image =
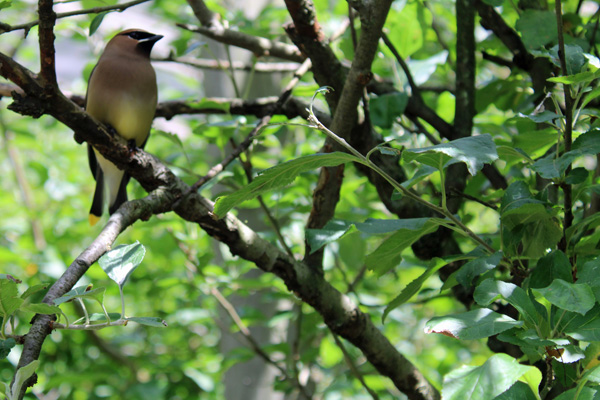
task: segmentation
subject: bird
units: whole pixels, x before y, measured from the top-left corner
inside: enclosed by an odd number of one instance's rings
[[[115,35],[107,44],[89,78],[85,104],[86,111],[97,120],[109,127],[109,131],[117,134],[124,138],[132,148],[144,148],[147,141],[157,105],[157,91],[156,74],[150,62],[150,54],[155,43],[164,37],[141,29],[127,29]],[[130,176],[105,158],[88,143],[88,158],[91,171],[96,183],[94,195],[89,216],[90,225],[95,225],[102,216],[103,210],[105,182],[108,189],[109,214],[113,214],[127,199],[126,187]]]

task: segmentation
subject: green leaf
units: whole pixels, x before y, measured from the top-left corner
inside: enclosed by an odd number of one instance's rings
[[[526,382],[539,399],[538,388],[542,378],[541,373],[536,367],[523,365],[519,363],[516,359],[506,354],[495,354],[488,359],[484,364],[478,367],[464,366],[447,374],[444,378],[444,382],[442,390],[442,397],[446,400],[485,399],[493,399],[506,391],[518,381]]]
[[[432,218],[416,218],[414,219],[397,220],[402,222],[402,227],[380,244],[376,250],[367,256],[365,262],[368,268],[372,270],[379,276],[384,274],[399,264],[402,258],[401,252],[424,235],[434,231],[440,226],[440,219]]]
[[[466,263],[457,271],[456,280],[465,288],[469,289],[474,279],[484,273],[497,267],[502,258],[502,253],[497,252],[492,255],[477,258]]]
[[[4,0],[0,1],[0,10],[11,7],[12,3],[12,0]]]
[[[580,46],[576,45],[571,45],[565,44],[565,58],[567,70],[565,75],[571,75],[579,73],[587,62],[583,51]],[[554,45],[550,50],[551,60],[557,67],[561,67],[560,59],[558,52],[558,45]]]
[[[45,314],[49,315],[56,314],[60,314],[61,312],[60,308],[56,306],[49,305],[44,303],[32,303],[21,307],[22,310],[32,312],[38,314]]]
[[[369,100],[369,106],[371,121],[378,126],[385,129],[390,129],[395,121],[402,115],[408,103],[408,94],[401,92],[392,92],[394,93],[385,94],[380,96],[374,97]]]
[[[600,77],[600,70],[596,70],[598,71],[592,72],[588,71],[577,73],[573,75],[562,76],[549,78],[547,80],[551,82],[566,84],[572,84],[570,85],[588,83]]]
[[[590,341],[600,341],[600,306],[596,306],[593,310],[584,315],[576,313],[569,313],[565,315],[561,321],[560,328],[567,335],[577,340]]]
[[[585,108],[589,102],[590,102],[600,96],[600,87],[596,87],[587,94],[581,105],[581,108]]]
[[[539,259],[536,266],[533,270],[530,280],[529,285],[530,288],[544,288],[550,285],[556,278],[569,282],[573,281],[571,264],[567,256],[560,250],[555,250]]]
[[[64,295],[58,298],[53,301],[55,305],[58,305],[66,302],[71,301],[76,298],[91,298],[96,299],[98,293],[104,294],[106,288],[103,287],[95,289],[90,289],[91,285],[87,286],[80,286],[75,288],[68,292]]]
[[[29,287],[20,297],[25,300],[26,299],[32,295],[46,289],[49,286],[46,284],[37,284],[39,285],[34,285]]]
[[[594,294],[596,301],[600,301],[600,259],[597,258],[587,262],[579,268],[577,275],[578,280],[576,281],[579,283],[584,283],[588,285],[592,290]]]
[[[552,304],[562,309],[582,314],[583,315],[593,308],[595,301],[594,295],[590,287],[586,284],[574,283],[570,283],[560,279],[555,279],[549,287],[545,288],[535,289],[538,291]]]
[[[0,279],[0,316],[3,316],[5,319],[14,313],[21,305],[25,301],[18,296],[17,282],[7,279]]]
[[[421,85],[428,81],[439,65],[444,65],[448,58],[448,51],[444,50],[428,58],[422,59],[411,59],[407,62],[410,72],[412,73],[413,79],[416,85]]]
[[[588,131],[577,137],[577,139],[573,142],[572,147],[572,151],[578,151],[580,155],[595,155],[600,153],[600,130],[596,129]]]
[[[546,179],[553,179],[562,177],[567,169],[581,154],[576,151],[569,151],[556,158],[556,155],[552,153],[537,161],[532,165],[532,169],[538,173],[542,177]]]
[[[582,167],[576,167],[578,168],[573,168],[567,175],[565,179],[565,183],[571,185],[577,185],[585,182],[589,176],[589,172],[586,168]]]
[[[493,7],[498,7],[502,5],[503,4],[503,0],[483,0],[483,3],[487,4]]]
[[[540,123],[551,122],[557,119],[564,119],[565,117],[550,111],[544,110],[546,111],[544,111],[540,113],[527,115],[521,113],[517,114],[521,117],[527,118],[537,123]]]
[[[517,21],[515,26],[516,30],[520,32],[524,43],[527,48],[531,50],[540,48],[545,45],[557,41],[557,25],[555,13],[548,11],[537,10],[531,9],[527,9],[521,13],[520,17]]]
[[[286,162],[266,170],[254,179],[250,184],[235,192],[217,199],[214,208],[214,213],[218,218],[222,218],[229,210],[247,200],[254,198],[267,191],[284,187],[292,183],[299,174],[308,171],[323,167],[331,167],[350,162],[361,162],[361,160],[355,156],[346,153],[338,152],[320,153],[302,157]]]
[[[521,288],[511,283],[490,279],[486,279],[475,289],[474,296],[474,300],[480,305],[487,306],[500,297],[507,301],[516,308],[523,317],[534,325],[537,325],[540,317],[527,293]]]
[[[443,267],[453,261],[439,258],[434,258],[430,263],[429,267],[417,278],[408,284],[397,297],[392,300],[385,309],[382,318],[382,322],[385,322],[385,319],[390,312],[406,302],[420,290],[424,282],[436,272]]]
[[[403,157],[407,162],[417,161],[423,164],[436,168],[440,170],[454,163],[461,162],[465,163],[470,174],[474,176],[487,163],[491,163],[498,158],[496,147],[489,133],[484,135],[474,136],[457,139],[453,141],[419,149],[405,149],[403,153]]]
[[[127,245],[120,245],[103,255],[98,261],[101,267],[113,281],[114,281],[121,287],[123,287],[128,278],[141,263],[145,255],[146,250],[143,245],[136,241],[135,243]]]
[[[516,382],[510,389],[495,398],[494,400],[539,400],[540,398],[534,394],[528,385],[522,382]]]
[[[35,360],[27,365],[18,369],[15,375],[14,382],[11,389],[11,394],[8,396],[9,400],[16,399],[21,390],[21,388],[25,381],[35,373],[35,371],[39,365],[40,361],[39,360]]]
[[[495,335],[509,329],[523,325],[523,321],[517,321],[505,315],[499,314],[486,308],[482,308],[462,313],[433,318],[426,323],[425,328],[425,333],[437,333],[463,340],[471,340],[484,338]]]
[[[305,234],[305,238],[310,248],[310,254],[314,253],[322,247],[339,239],[345,235],[352,227],[353,223],[341,220],[331,220],[321,229],[306,229]]]
[[[10,352],[12,348],[16,346],[16,342],[13,338],[9,338],[5,340],[0,340],[0,360],[5,359],[8,355]]]
[[[103,322],[101,323],[107,322],[106,315],[103,313],[92,313],[89,317],[89,321],[92,322]],[[122,314],[118,313],[108,313],[108,315],[111,321],[116,321],[120,319]]]
[[[109,12],[101,12],[94,17],[90,24],[89,31],[89,36],[92,36],[97,30],[100,26],[104,18],[108,13]]]
[[[131,317],[127,318],[128,321],[132,321],[140,324],[155,327],[159,327],[163,328],[168,326],[169,325],[165,321],[160,318],[156,317]]]
[[[512,248],[522,247],[520,251],[521,255],[529,257],[542,257],[548,248],[553,248],[562,236],[562,230],[557,219],[547,210],[545,203],[534,198],[531,194],[527,185],[520,180],[510,185],[506,190],[503,196],[500,210],[503,230],[502,239],[507,253],[517,253]]]

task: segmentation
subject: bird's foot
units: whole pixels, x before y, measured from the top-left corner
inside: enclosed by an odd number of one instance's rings
[[[127,145],[129,152],[130,156],[133,156],[136,152],[138,148],[136,143],[135,139],[131,139],[127,141]]]
[[[118,135],[118,133],[115,128],[111,125],[110,124],[106,124],[107,130],[108,131],[110,135],[114,137]]]

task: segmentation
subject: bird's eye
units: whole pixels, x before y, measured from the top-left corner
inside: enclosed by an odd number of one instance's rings
[[[154,35],[148,32],[138,31],[131,31],[133,32],[128,32],[126,35],[134,39],[139,41],[140,40],[148,38]]]

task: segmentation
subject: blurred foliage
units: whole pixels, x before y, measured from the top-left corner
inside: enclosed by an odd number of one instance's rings
[[[35,392],[63,399],[222,399],[225,395],[225,374],[236,365],[261,358],[252,350],[220,303],[216,291],[235,302],[240,319],[253,333],[267,326],[272,331],[263,351],[289,372],[308,379],[320,399],[371,398],[352,373],[341,350],[318,314],[289,293],[284,284],[270,274],[257,274],[252,264],[236,257],[197,227],[169,213],[136,223],[120,236],[114,246],[139,242],[146,247],[145,259],[130,278],[125,295],[128,315],[157,317],[169,323],[166,329],[130,324],[97,332],[55,331],[44,344]],[[559,142],[557,118],[540,121],[530,117],[541,98],[533,92],[529,74],[478,57],[475,134],[491,134],[500,159],[495,165],[513,186],[506,191],[492,189],[481,173],[469,179],[465,193],[504,209],[507,192],[539,205],[503,214],[507,231],[501,236],[499,212],[473,200],[463,202],[458,214],[469,227],[516,263],[528,264],[535,273],[523,289],[550,287],[541,266],[550,265],[557,277],[566,278],[573,268],[586,266],[587,282],[596,295],[592,262],[598,255],[596,221],[573,233],[573,246],[562,264],[554,251],[561,232],[562,210],[551,185],[537,187],[536,172],[561,183],[564,178],[574,185],[576,218],[581,222],[584,208],[598,192],[594,153],[571,155],[578,172],[565,177],[566,169],[550,170],[547,164],[532,165]],[[19,293],[40,284],[51,284],[100,232],[102,223],[90,229],[87,216],[95,184],[88,170],[85,146],[77,145],[68,129],[51,118],[26,119],[6,109],[11,99],[1,98],[0,115],[0,272],[20,279]],[[504,396],[532,393],[537,377],[530,367],[514,368],[514,358],[492,355],[484,339],[463,341],[443,335],[424,335],[425,326],[433,332],[450,332],[440,326],[466,310],[436,275],[420,280],[417,295],[388,307],[408,285],[431,268],[430,261],[419,260],[407,246],[396,266],[382,276],[364,268],[365,257],[375,251],[384,239],[354,229],[325,247],[325,279],[356,301],[390,340],[438,389],[448,396],[465,397],[463,383],[492,368],[513,369],[514,374],[490,387],[485,395],[496,396],[518,381]],[[215,58],[215,50],[202,37],[173,27],[175,23],[198,23],[186,3],[159,0],[118,13],[107,13],[100,22],[95,14],[59,19],[56,29],[58,74],[62,90],[84,95],[87,77],[107,37],[135,22],[167,36],[157,49],[161,55]],[[453,2],[444,0],[395,0],[386,25],[390,39],[409,65],[416,83],[435,89],[421,92],[425,102],[450,124],[454,117],[454,66],[456,62],[456,27]],[[252,116],[206,115],[156,121],[146,150],[160,158],[187,183],[193,183],[224,157],[232,141],[239,144],[257,121]],[[372,68],[375,75],[394,84],[400,94],[373,99],[375,128],[396,148],[416,149],[433,145],[407,128],[409,121],[398,117],[406,105],[408,81],[389,49],[381,45]],[[262,133],[250,154],[254,173],[319,151],[325,136],[298,118],[289,125],[272,125]],[[304,254],[305,225],[319,171],[303,172],[291,185],[263,193],[263,201],[280,225],[287,244],[296,255]],[[354,168],[347,166],[335,219],[361,223],[368,219],[394,219],[382,204],[374,187]],[[280,2],[264,5],[249,17],[245,9],[225,6],[221,1],[206,1],[208,7],[241,32],[286,41],[282,26],[290,18]],[[556,37],[547,10],[520,10],[510,1],[495,4],[507,24],[517,30],[528,48],[552,60]],[[156,64],[161,101],[205,98],[205,73],[160,62]],[[579,46],[581,55],[596,54],[597,3],[583,1],[579,18],[574,14],[578,1],[564,1],[568,45]],[[599,337],[584,336],[578,346],[586,358],[554,368],[582,386],[597,379],[592,375]],[[403,398],[388,378],[381,377],[356,348],[340,339],[369,387],[382,399]],[[22,31],[3,34],[0,50],[37,71],[36,26],[24,40]],[[212,200],[248,185],[243,165],[237,160],[201,191]],[[233,211],[266,239],[276,244],[278,239],[257,199],[238,204]],[[103,300],[109,312],[120,312],[119,290],[98,265],[93,265],[80,284],[107,288]],[[347,16],[347,2],[319,0],[314,3],[323,29],[329,36]],[[3,22],[13,25],[37,19],[34,1],[14,0],[0,11]],[[454,284],[482,284],[483,278],[510,279],[509,267],[472,263],[473,275],[455,277]],[[510,60],[512,56],[496,36],[478,26],[476,32],[478,50]],[[538,352],[549,346],[525,345],[518,326],[504,333],[504,339],[525,349],[524,361],[553,360]],[[587,311],[541,290],[534,295],[553,314],[566,309],[570,318]],[[429,170],[429,176],[413,185],[422,197],[437,204],[442,176]],[[16,345],[0,364],[0,383],[11,381],[21,347]],[[15,313],[7,332],[24,335],[34,314],[25,310]],[[351,61],[354,49],[349,31],[331,45],[338,57]],[[485,306],[490,297],[512,304],[523,305],[488,282],[478,304]],[[308,102],[318,87],[308,73],[292,94]],[[110,5],[116,1],[86,0],[56,4],[57,11]],[[576,135],[597,128],[597,104],[590,103]],[[280,393],[295,393],[296,385],[276,372],[270,383]],[[578,336],[577,329],[563,321],[538,329]],[[402,166],[409,176],[422,172],[420,162],[403,156]],[[522,215],[536,215],[541,224],[519,231]],[[464,236],[454,235],[464,253],[477,249],[474,243]],[[82,312],[73,302],[62,306],[63,312],[77,320]],[[129,185],[130,199],[146,195],[135,181]],[[259,73],[235,77],[244,89]],[[225,349],[223,340],[232,335],[240,339],[234,347]],[[275,85],[283,86],[292,74],[276,74]],[[586,66],[571,62],[573,68],[598,69],[589,56]],[[554,227],[558,233],[538,242],[540,231],[551,232]],[[591,80],[579,90],[593,90],[597,82]],[[31,302],[40,302],[44,292],[32,294]],[[273,123],[289,122],[284,117],[275,117]],[[102,310],[90,303],[90,313]],[[451,331],[451,336],[460,337],[463,332]],[[483,259],[476,251],[471,259]]]

